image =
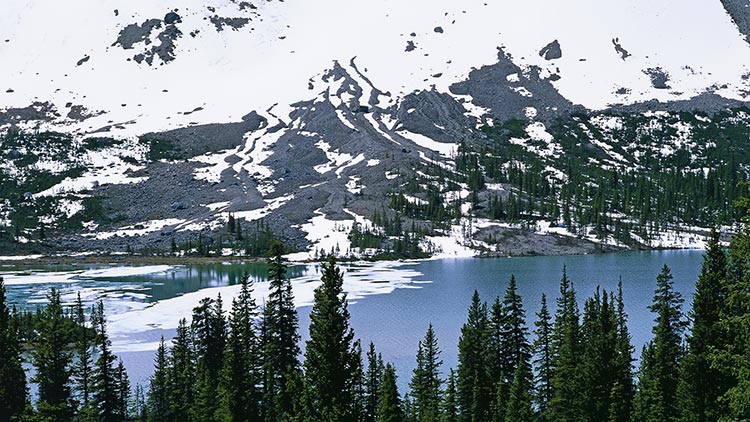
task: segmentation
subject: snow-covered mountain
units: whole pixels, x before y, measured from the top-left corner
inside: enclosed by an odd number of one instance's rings
[[[550,128],[569,116],[691,111],[714,112],[743,106],[750,96],[750,45],[747,38],[750,9],[745,1],[649,1],[609,2],[582,0],[573,4],[540,0],[513,2],[424,0],[355,2],[339,0],[200,1],[83,1],[8,0],[0,21],[0,130],[52,131],[64,133],[58,143],[65,148],[48,158],[49,140],[3,145],[7,158],[0,169],[30,191],[20,201],[52,201],[41,220],[65,247],[93,248],[102,243],[116,249],[130,242],[161,246],[171,238],[222,228],[230,215],[247,221],[266,220],[293,243],[326,250],[347,248],[352,225],[370,225],[373,212],[390,209],[389,198],[417,177],[435,177],[443,202],[466,208],[451,226],[427,233],[422,241],[458,253],[469,253],[463,246],[486,247],[469,239],[480,229],[465,227],[480,199],[470,198],[455,162],[459,143],[486,142],[485,130],[516,118],[525,122],[522,134],[510,142],[545,160],[550,178],[565,182],[557,158],[566,154]],[[638,157],[614,152],[618,138],[589,135],[589,141],[625,169],[638,168]],[[0,214],[11,227],[18,200],[8,197]],[[78,215],[83,229],[65,229],[60,221]],[[427,174],[422,165],[442,168],[459,176]],[[593,122],[606,132],[614,120],[603,117]],[[43,184],[27,186],[39,174],[49,175]],[[20,158],[36,154],[43,157],[30,163]],[[96,203],[97,213],[84,213]],[[106,224],[93,214],[107,215]]]

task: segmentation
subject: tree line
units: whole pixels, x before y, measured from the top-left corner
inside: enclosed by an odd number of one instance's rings
[[[299,324],[281,245],[273,244],[269,266],[270,295],[262,307],[255,302],[251,280],[245,277],[227,315],[221,297],[203,299],[193,310],[191,322],[183,318],[170,345],[162,338],[147,391],[131,387],[124,369],[110,349],[102,302],[96,304],[87,322],[79,298],[72,314],[93,331],[79,330],[75,339],[66,334],[65,315],[58,291],[52,290],[30,352],[22,352],[18,322],[6,305],[4,286],[0,285],[0,421],[355,421],[359,422],[588,421],[634,422],[679,421],[734,421],[750,419],[750,319],[750,225],[745,224],[726,249],[721,246],[718,234],[712,234],[697,282],[692,308],[686,314],[667,265],[659,273],[650,310],[655,314],[652,339],[642,348],[640,365],[636,368],[620,281],[617,291],[599,289],[580,306],[574,284],[563,267],[558,296],[551,304],[544,295],[530,331],[516,279],[512,275],[504,295],[487,304],[474,292],[460,336],[456,369],[443,368],[438,340],[431,324],[420,342],[407,394],[399,394],[394,366],[384,361],[371,342],[365,352],[350,325],[342,272],[332,257],[322,265],[321,285],[316,289],[304,357],[300,349]],[[28,382],[21,363],[28,358],[36,371]],[[27,382],[37,383],[38,393],[32,407]]]

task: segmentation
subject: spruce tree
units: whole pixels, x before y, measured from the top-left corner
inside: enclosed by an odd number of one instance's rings
[[[533,375],[528,362],[521,359],[516,368],[513,380],[510,387],[507,405],[505,407],[505,422],[532,422],[534,419],[534,413],[532,391],[533,386],[532,383]]]
[[[74,308],[74,315],[77,328],[75,336],[75,342],[76,362],[73,368],[73,375],[80,405],[79,411],[82,419],[89,419],[91,414],[90,399],[90,386],[93,368],[92,351],[93,340],[87,326],[84,308],[79,291]]]
[[[719,233],[712,229],[711,235],[696,285],[692,308],[689,315],[692,322],[691,334],[687,338],[687,352],[683,360],[679,388],[681,421],[702,422],[717,421],[725,413],[720,404],[720,398],[731,386],[731,382],[726,375],[711,365],[711,353],[722,348],[724,341],[721,325],[721,315],[727,299],[727,292],[725,286],[727,260],[725,253],[719,242]]]
[[[169,372],[167,350],[163,336],[162,335],[155,359],[154,370],[150,379],[150,386],[148,392],[147,402],[149,421],[153,422],[168,421],[172,420],[170,412]]]
[[[0,422],[20,421],[28,402],[28,393],[25,374],[22,366],[21,353],[17,323],[11,314],[6,302],[6,292],[3,278],[0,276]]]
[[[460,420],[460,416],[458,408],[458,400],[456,382],[456,376],[455,371],[451,369],[446,383],[446,387],[443,400],[441,404],[441,414],[439,420],[441,422],[457,422]]]
[[[368,363],[364,381],[364,403],[363,422],[375,422],[377,415],[377,411],[379,399],[380,383],[383,375],[384,367],[382,357],[376,353],[374,344],[371,341],[368,351],[366,355]]]
[[[533,362],[536,373],[534,395],[536,407],[538,411],[540,421],[547,421],[547,412],[548,406],[553,394],[551,380],[553,371],[552,364],[552,329],[551,316],[548,310],[546,295],[543,294],[541,300],[541,306],[536,315],[535,329],[534,333],[536,337],[533,346],[535,354]]]
[[[531,347],[527,339],[528,333],[525,321],[525,312],[523,307],[522,298],[518,295],[515,276],[511,275],[510,281],[505,293],[502,304],[504,318],[502,322],[500,335],[501,339],[500,344],[501,345],[502,371],[509,383],[515,379],[515,373],[517,366],[521,363],[528,366],[531,356]]]
[[[130,381],[123,363],[120,359],[115,370],[115,376],[117,404],[116,409],[117,420],[123,421],[130,419],[129,410],[131,391]]]
[[[583,395],[580,378],[580,338],[579,313],[574,286],[567,276],[567,271],[564,266],[560,286],[560,296],[557,300],[557,307],[555,321],[553,328],[553,374],[551,383],[553,392],[553,396],[549,403],[550,420],[562,422],[578,421],[583,418],[582,407]]]
[[[491,380],[490,367],[488,360],[488,341],[489,335],[487,309],[486,304],[481,303],[478,292],[475,291],[469,308],[467,322],[462,326],[459,342],[459,361],[457,378],[458,404],[462,421],[479,421],[489,419],[495,383]]]
[[[679,377],[679,366],[682,353],[682,333],[684,329],[685,323],[682,319],[681,307],[683,300],[679,292],[674,291],[671,270],[665,265],[657,278],[657,287],[652,304],[648,309],[657,314],[653,328],[654,338],[645,348],[642,359],[641,370],[638,383],[638,391],[636,396],[634,417],[636,421],[674,421],[678,419],[677,388]]]
[[[118,416],[118,405],[119,401],[116,374],[114,364],[116,358],[111,349],[111,343],[106,332],[106,321],[103,302],[99,301],[93,309],[92,320],[95,330],[95,345],[97,349],[98,356],[96,360],[92,379],[91,398],[96,420],[100,422],[118,422],[122,420]]]
[[[196,418],[201,421],[208,422],[216,420],[219,402],[216,398],[218,393],[219,374],[223,366],[224,354],[226,343],[226,323],[222,307],[222,301],[220,296],[215,300],[205,297],[193,311],[192,325],[196,367],[196,397],[194,413]]]
[[[252,421],[259,420],[261,414],[260,410],[261,396],[260,388],[261,382],[260,361],[259,356],[260,346],[255,327],[255,319],[258,313],[255,301],[252,297],[252,286],[249,276],[245,275],[242,279],[239,295],[233,301],[229,321],[229,334],[227,342],[227,348],[220,386],[220,399],[222,410],[222,419],[235,422]]]
[[[291,379],[300,379],[298,319],[290,280],[286,276],[287,269],[282,257],[283,247],[278,241],[274,241],[269,252],[270,258],[268,271],[269,275],[270,289],[269,297],[263,312],[263,360],[264,386],[263,413],[266,421],[281,420],[290,415],[301,393],[292,388]]]
[[[343,291],[343,273],[336,265],[335,258],[331,257],[322,267],[321,285],[315,289],[314,303],[310,316],[310,338],[307,342],[305,354],[305,383],[310,403],[306,411],[308,421],[355,420],[360,416],[353,413],[352,405],[356,398],[355,394],[357,385],[357,369],[361,364],[355,348],[353,331],[349,325],[349,314],[346,301],[346,295]]]
[[[410,383],[411,395],[413,401],[411,411],[409,415],[413,422],[431,422],[437,420],[440,412],[440,406],[442,393],[441,388],[440,368],[442,364],[437,340],[432,325],[430,324],[423,340],[419,342],[416,366]]]
[[[196,395],[195,383],[196,379],[192,335],[184,317],[179,323],[173,342],[170,359],[168,387],[169,398],[168,402],[170,407],[169,413],[172,417],[172,421],[179,422],[183,421],[188,422],[195,420],[193,411]]]
[[[405,417],[398,391],[396,383],[396,375],[394,367],[390,363],[385,366],[382,379],[377,415],[377,422],[405,422]],[[332,420],[355,420],[353,419],[329,419]]]
[[[72,355],[68,350],[68,336],[66,332],[65,318],[59,291],[53,288],[47,296],[48,303],[43,312],[38,327],[38,332],[33,345],[33,363],[36,369],[36,373],[33,380],[38,386],[38,397],[37,408],[40,420],[49,421],[71,421],[74,414],[74,408],[70,384]]]
[[[620,279],[618,286],[618,291],[616,299],[616,312],[617,338],[615,362],[613,364],[613,374],[614,380],[610,396],[609,422],[629,422],[633,405],[633,399],[635,392],[635,387],[633,379],[633,347],[631,343],[631,337],[627,325],[627,316],[624,305],[622,289],[622,280]]]

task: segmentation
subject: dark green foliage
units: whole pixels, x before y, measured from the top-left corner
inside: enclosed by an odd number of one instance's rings
[[[560,296],[557,300],[557,308],[552,338],[554,353],[552,362],[554,369],[551,381],[553,393],[552,398],[549,403],[549,414],[550,420],[564,422],[581,420],[583,416],[583,400],[585,400],[581,383],[580,365],[581,361],[579,313],[575,291],[571,282],[567,277],[567,271],[564,267],[560,285]]]
[[[488,320],[486,304],[482,303],[477,292],[475,291],[469,308],[467,322],[463,325],[459,342],[459,363],[457,377],[457,401],[462,421],[476,421],[487,420],[490,414],[492,398],[495,391],[494,383],[491,377],[488,359]]]
[[[106,332],[106,320],[103,303],[99,301],[95,307],[92,316],[92,321],[96,334],[94,343],[97,349],[98,356],[95,362],[91,388],[92,402],[96,420],[102,422],[119,422],[123,420],[119,415],[121,397],[118,393],[118,382],[116,370],[114,363],[116,358],[111,349],[111,344]]]
[[[382,357],[376,353],[374,344],[371,341],[368,351],[366,355],[367,359],[367,370],[364,376],[364,397],[363,422],[374,422],[377,416],[380,388],[380,382],[383,376],[384,366]]]
[[[396,375],[395,370],[391,364],[387,364],[384,369],[379,396],[379,401],[377,415],[377,422],[405,422],[405,417],[404,412],[397,388],[396,381]],[[353,419],[328,419],[331,420],[355,420]]]
[[[300,378],[298,319],[291,284],[286,275],[287,268],[282,258],[283,248],[279,242],[273,242],[270,251],[269,270],[270,294],[264,310],[264,316],[262,337],[263,347],[264,396],[263,411],[266,420],[281,420],[291,413],[299,396],[300,391],[294,389],[291,380]]]
[[[551,380],[553,371],[552,362],[553,357],[552,342],[552,327],[551,316],[548,310],[546,297],[543,293],[541,300],[541,307],[539,311],[536,315],[537,319],[535,323],[536,328],[534,332],[536,338],[533,345],[534,355],[533,363],[536,371],[535,388],[535,404],[539,414],[539,418],[542,422],[547,420],[547,412],[548,406],[553,394]]]
[[[645,346],[642,358],[638,388],[635,403],[634,417],[636,421],[672,421],[678,419],[677,392],[680,360],[682,356],[682,333],[686,324],[682,319],[681,306],[683,302],[681,295],[673,289],[673,283],[670,269],[665,265],[657,278],[657,286],[652,305],[648,308],[657,315],[653,329],[654,339]]]
[[[80,293],[78,293],[74,310],[75,321],[78,327],[82,327],[78,331],[75,337],[75,345],[76,361],[73,370],[73,375],[77,392],[80,409],[79,411],[84,414],[89,414],[91,410],[90,405],[90,391],[93,368],[92,352],[93,340],[92,332],[86,328],[86,319]]]
[[[6,292],[3,280],[0,276],[0,421],[19,421],[26,408],[28,400],[25,374],[21,362],[21,352],[17,325],[6,303]]]
[[[255,322],[258,312],[255,301],[252,297],[252,283],[247,275],[243,277],[239,295],[233,300],[229,323],[229,333],[226,350],[224,366],[219,390],[220,392],[222,420],[237,422],[259,420],[261,413],[260,407],[261,401],[261,375],[260,344],[256,331]]]
[[[166,346],[162,336],[155,358],[154,371],[150,379],[150,383],[147,400],[148,418],[150,422],[171,421],[170,404],[169,365]]]
[[[533,387],[532,381],[533,377],[529,363],[521,360],[518,364],[510,387],[508,400],[505,409],[505,422],[532,422],[534,419],[533,399],[531,391]]]
[[[440,408],[442,393],[441,388],[442,382],[440,369],[442,362],[437,340],[432,325],[430,324],[423,340],[419,341],[416,365],[410,384],[412,404],[409,416],[414,422],[427,422],[436,421],[440,413]]]
[[[446,383],[446,387],[443,400],[441,404],[441,411],[440,422],[459,422],[458,398],[457,395],[456,376],[454,370],[451,369]]]
[[[169,410],[170,420],[176,422],[193,420],[193,408],[196,397],[196,373],[194,359],[192,334],[184,318],[179,323],[171,351],[168,384],[167,390],[169,395]]]
[[[343,289],[343,274],[332,258],[322,266],[321,284],[315,291],[315,301],[310,316],[310,338],[307,343],[305,354],[305,383],[309,400],[309,405],[306,410],[306,421],[355,420],[358,416],[355,411],[357,384],[361,382],[356,373],[361,366],[354,342],[354,334],[349,325],[349,314]]]
[[[219,402],[216,398],[218,393],[219,374],[223,366],[225,349],[227,337],[226,324],[220,295],[216,300],[206,298],[202,300],[197,307],[193,309],[192,325],[193,337],[193,345],[195,353],[196,385],[195,417],[199,420],[207,422],[215,420]]]
[[[74,408],[70,385],[72,356],[68,349],[69,338],[65,337],[63,310],[59,291],[53,288],[47,296],[48,304],[44,311],[38,334],[34,342],[33,362],[36,369],[36,373],[32,381],[38,385],[38,397],[37,408],[40,420],[47,421],[71,421],[74,414]]]

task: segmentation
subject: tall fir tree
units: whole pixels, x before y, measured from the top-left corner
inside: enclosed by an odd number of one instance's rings
[[[229,321],[229,334],[227,342],[227,348],[220,386],[220,399],[222,411],[222,420],[237,422],[247,422],[260,420],[261,414],[261,393],[260,389],[261,379],[260,343],[256,332],[255,321],[258,314],[256,303],[252,296],[252,283],[249,276],[245,275],[242,279],[239,295],[233,300]]]
[[[537,319],[535,322],[535,340],[533,345],[534,353],[533,363],[536,373],[534,395],[534,399],[538,415],[538,421],[543,422],[548,420],[547,410],[553,394],[551,380],[553,371],[552,362],[553,355],[552,344],[552,327],[551,316],[548,309],[546,295],[542,294],[540,310],[536,313]]]
[[[68,337],[65,318],[59,291],[53,287],[47,296],[48,303],[43,312],[38,326],[37,335],[33,343],[33,362],[36,372],[33,381],[38,385],[38,399],[37,404],[38,418],[42,421],[69,421],[73,419],[74,407],[70,384],[72,356],[68,349]]]
[[[170,407],[169,374],[167,348],[162,335],[157,351],[154,364],[154,370],[150,378],[147,402],[149,422],[171,421]]]
[[[192,335],[184,317],[179,322],[175,337],[173,338],[169,366],[168,388],[169,400],[168,398],[170,420],[176,422],[189,422],[195,420],[193,409],[196,397],[195,384],[196,379]]]
[[[510,281],[505,293],[502,304],[504,318],[503,318],[501,326],[500,340],[502,361],[502,372],[506,378],[506,382],[511,383],[515,378],[515,373],[518,365],[522,363],[528,366],[531,358],[531,347],[527,339],[528,335],[525,319],[525,311],[523,307],[522,299],[517,292],[517,286],[515,276],[511,275]]]
[[[119,400],[116,374],[114,363],[116,358],[111,349],[111,344],[106,331],[106,320],[103,302],[101,300],[95,305],[92,316],[92,320],[95,331],[95,344],[98,356],[95,362],[92,380],[91,394],[92,406],[94,408],[95,418],[98,422],[119,422],[123,420],[118,417],[118,406]]]
[[[553,365],[554,369],[552,381],[553,396],[549,403],[549,411],[550,419],[561,422],[578,421],[583,419],[582,404],[583,397],[579,370],[581,357],[580,352],[580,329],[579,312],[575,290],[572,283],[567,276],[567,268],[564,267],[560,285],[560,296],[557,300],[557,307],[552,337],[553,341]]]
[[[720,399],[732,386],[731,378],[712,366],[711,355],[715,350],[721,350],[725,342],[722,331],[721,320],[728,294],[725,283],[727,260],[725,252],[719,242],[719,233],[713,229],[711,235],[696,285],[692,308],[689,315],[692,322],[691,332],[687,339],[687,352],[682,362],[679,392],[681,422],[707,422],[719,420],[726,412]]]
[[[300,352],[299,346],[298,319],[291,283],[286,274],[287,268],[282,257],[284,247],[277,241],[273,241],[269,253],[269,272],[270,291],[268,301],[265,305],[263,316],[262,338],[263,348],[263,367],[264,387],[263,412],[265,421],[281,420],[292,415],[291,413],[298,404],[298,400],[302,394],[293,387],[300,384],[291,380],[301,380],[299,356]]]
[[[633,399],[635,392],[635,385],[633,379],[633,364],[634,360],[633,355],[634,350],[631,342],[631,338],[627,324],[627,316],[624,303],[622,289],[622,280],[620,279],[618,285],[618,292],[616,298],[616,312],[617,338],[615,362],[613,364],[613,374],[614,380],[610,396],[609,422],[628,422],[632,413],[633,403]]]
[[[20,421],[26,410],[28,401],[28,392],[25,374],[22,366],[21,349],[19,342],[18,326],[7,305],[5,285],[2,277],[0,277],[0,422],[13,422]]]
[[[79,291],[74,308],[74,315],[77,328],[74,342],[75,346],[76,360],[73,369],[73,378],[75,382],[79,404],[79,419],[90,420],[92,410],[90,404],[90,389],[93,367],[92,353],[93,339],[90,331],[87,326],[84,306]]]
[[[529,363],[520,358],[514,373],[514,378],[510,385],[508,396],[507,405],[505,405],[505,422],[533,422],[535,416],[534,412],[532,391],[533,385],[533,375]]]
[[[130,419],[130,405],[131,387],[128,375],[122,361],[120,360],[115,370],[117,404],[116,409],[117,420],[125,421]]]
[[[635,398],[634,420],[646,422],[659,421],[675,421],[679,418],[677,396],[677,388],[680,370],[680,362],[682,355],[682,336],[685,326],[681,309],[683,300],[679,292],[674,291],[671,270],[665,264],[657,278],[657,286],[652,304],[648,309],[657,314],[653,328],[654,338],[645,348],[642,358],[637,394]]]
[[[469,308],[467,321],[462,327],[459,342],[457,381],[458,399],[458,405],[462,422],[489,420],[492,400],[495,384],[491,378],[491,367],[488,361],[488,348],[489,336],[487,306],[480,301],[479,293],[475,291]]]
[[[355,420],[359,418],[352,405],[356,402],[356,394],[357,383],[361,382],[357,375],[357,370],[361,366],[354,342],[354,334],[349,324],[349,314],[346,301],[346,295],[343,291],[343,274],[336,264],[335,258],[331,257],[322,267],[321,285],[315,289],[314,303],[310,316],[310,337],[306,345],[305,358],[305,383],[310,404],[306,410],[307,421]]]
[[[396,373],[394,368],[390,363],[385,366],[381,383],[380,395],[377,415],[377,422],[405,422],[405,416],[400,397],[398,391],[396,381]],[[354,420],[352,419],[330,419],[333,420]]]
[[[458,400],[455,371],[451,368],[446,383],[446,387],[442,403],[441,404],[441,414],[439,420],[441,422],[457,422],[460,420],[460,416],[458,406]]]
[[[412,403],[411,411],[408,415],[413,422],[430,422],[437,421],[439,415],[442,392],[442,384],[440,368],[442,364],[438,342],[432,324],[430,324],[423,340],[418,343],[417,361],[410,384]]]
[[[216,400],[218,394],[219,374],[223,366],[224,354],[226,343],[226,324],[221,297],[220,296],[215,300],[205,297],[193,311],[192,326],[196,368],[196,397],[194,413],[197,420],[207,422],[216,421],[220,401]]]
[[[382,357],[376,351],[374,344],[371,342],[366,355],[367,359],[367,370],[364,376],[364,401],[363,422],[375,422],[377,415],[377,411],[379,399],[380,383],[383,375],[384,367]]]

